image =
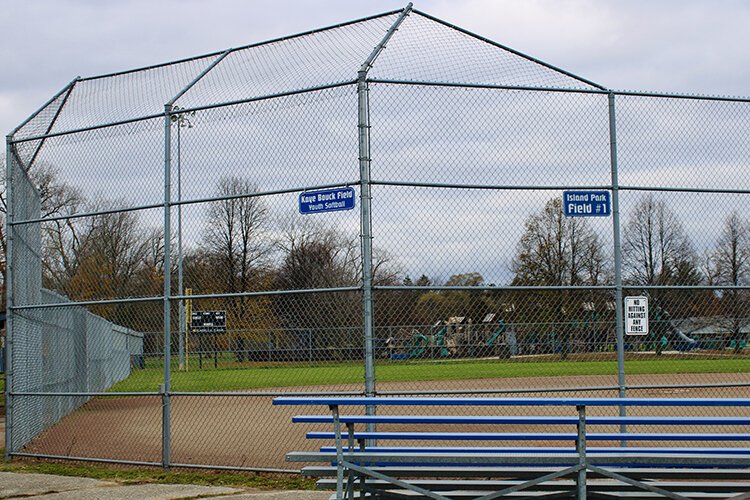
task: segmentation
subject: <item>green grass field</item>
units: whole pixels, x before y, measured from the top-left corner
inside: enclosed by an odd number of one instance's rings
[[[292,366],[283,364],[238,368],[191,370],[187,372],[172,370],[172,390],[187,392],[224,391],[300,386],[354,384],[364,382],[364,371],[361,363],[339,363],[314,365]],[[525,362],[497,360],[484,361],[428,362],[380,362],[375,369],[378,382],[430,381],[528,377],[556,377],[582,375],[612,375],[618,373],[616,360],[596,361],[543,361]],[[626,361],[626,374],[723,373],[750,373],[750,360],[746,357],[718,359],[679,359],[667,357],[655,357],[650,359]],[[163,379],[163,371],[159,368],[147,368],[142,370],[134,370],[131,376],[110,388],[114,392],[156,392]]]

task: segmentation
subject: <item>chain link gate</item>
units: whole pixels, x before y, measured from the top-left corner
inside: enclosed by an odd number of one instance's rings
[[[748,397],[748,359],[750,251],[749,161],[750,99],[615,92],[418,11],[408,8],[267,42],[132,71],[74,80],[7,137],[7,290],[6,455],[63,458],[168,466],[285,470],[284,451],[309,447],[299,429],[289,432],[290,410],[270,406],[272,396],[294,394],[393,394],[684,395]],[[564,191],[608,193],[610,214],[598,217],[564,217]],[[651,332],[646,336],[625,336],[623,304],[625,296],[648,296]],[[335,200],[354,192],[354,208]]]

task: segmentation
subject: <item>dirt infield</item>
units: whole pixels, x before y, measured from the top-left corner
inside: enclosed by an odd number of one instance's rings
[[[312,427],[291,423],[291,417],[298,413],[326,413],[323,408],[272,407],[271,397],[209,396],[174,396],[172,400],[172,458],[174,463],[248,467],[294,468],[297,464],[286,464],[283,457],[287,451],[315,449],[319,443],[305,441],[304,432]],[[161,398],[152,396],[94,399],[41,435],[26,447],[25,452],[73,457],[110,458],[158,463],[161,459]],[[611,376],[572,376],[564,378],[545,377],[475,380],[471,384],[475,390],[494,389],[567,387],[572,388],[610,386],[617,383]],[[653,397],[750,397],[750,388],[694,388],[631,390],[627,395]],[[706,375],[700,374],[628,376],[628,385],[680,384],[684,385],[706,383]],[[405,383],[383,383],[378,386],[380,391],[405,391],[436,390],[433,382],[409,382]],[[750,383],[750,374],[710,374],[711,383]],[[543,396],[617,396],[615,391],[578,391],[574,392],[535,394]],[[466,390],[467,381],[440,382],[440,390]],[[695,410],[714,414],[737,415],[738,409],[709,408]],[[541,411],[552,412],[570,411],[573,409],[546,408]],[[325,389],[321,387],[303,387],[295,390],[313,391]],[[362,386],[353,386],[349,389],[337,386],[338,390],[358,390]],[[296,388],[285,388],[284,392],[293,392]],[[503,408],[491,411],[503,413]],[[678,408],[671,411],[687,411]],[[666,412],[670,409],[655,409]]]

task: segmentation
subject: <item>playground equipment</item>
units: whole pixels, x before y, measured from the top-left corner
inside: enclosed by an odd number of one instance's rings
[[[472,357],[500,357],[507,358],[518,353],[516,335],[496,313],[488,313],[479,324],[474,324],[471,319],[465,316],[450,317],[447,321],[438,321],[425,332],[416,329],[412,330],[412,337],[406,348],[406,352],[390,355],[391,359],[440,358],[457,357],[461,358]]]
[[[525,342],[524,354],[540,355],[545,354],[560,354],[564,356],[574,352],[593,352],[605,350],[614,343],[614,303],[606,302],[597,304],[593,301],[586,301],[575,305],[560,307],[556,315],[551,313],[547,322],[539,323],[518,323],[524,332],[523,338]]]
[[[496,356],[503,358],[508,358],[517,354],[518,350],[516,335],[512,328],[507,325],[503,319],[500,319],[496,313],[488,313],[482,320],[481,325],[477,328],[479,335],[475,333],[470,345],[473,355]]]
[[[438,357],[447,357],[451,356],[451,352],[446,344],[446,336],[448,329],[448,324],[438,320],[430,329],[435,333],[427,333],[426,335],[415,329],[412,332],[412,342],[408,350],[406,359],[417,358],[424,357],[430,347],[436,347]]]
[[[653,342],[656,347],[657,352],[661,352],[661,350],[670,344],[674,350],[685,352],[698,347],[698,342],[694,339],[688,336],[676,325],[668,311],[660,306],[654,304],[649,307],[650,323],[650,327],[649,339]]]
[[[580,309],[574,312],[562,310],[566,319],[550,329],[536,329],[540,324],[512,322],[508,323],[497,313],[488,313],[477,323],[467,316],[454,316],[445,321],[439,321],[425,329],[412,329],[410,337],[396,353],[393,347],[388,357],[393,360],[450,358],[459,359],[493,358],[509,358],[519,354],[517,332],[510,326],[516,324],[524,341],[524,354],[559,354],[563,356],[576,352],[614,351],[615,345],[613,322],[615,302],[600,302],[587,301],[580,303]],[[650,307],[650,332],[648,336],[628,338],[627,350],[652,349],[659,353],[668,348],[685,352],[699,347],[699,342],[684,333],[665,309],[652,303]],[[504,308],[504,314],[513,316],[513,308]]]

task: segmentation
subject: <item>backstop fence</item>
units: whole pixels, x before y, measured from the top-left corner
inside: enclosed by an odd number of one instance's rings
[[[750,391],[747,341],[750,325],[750,99],[613,91],[408,7],[404,9],[254,45],[109,75],[75,79],[7,137],[7,272],[6,455],[84,459],[173,466],[284,470],[283,452],[308,445],[287,431],[288,410],[270,405],[271,396],[285,394],[541,394],[610,395],[670,393],[746,397]]]

